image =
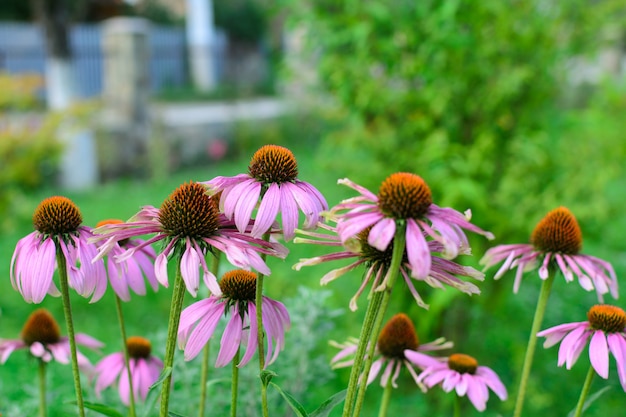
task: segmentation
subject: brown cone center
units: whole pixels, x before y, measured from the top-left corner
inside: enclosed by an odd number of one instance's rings
[[[392,317],[387,323],[382,330],[378,340],[378,348],[380,353],[387,358],[404,359],[404,349],[416,350],[419,345],[419,341],[413,324],[406,314],[400,313]]]
[[[41,202],[33,214],[33,224],[36,230],[44,234],[51,235],[60,235],[69,233],[73,233],[77,231],[82,222],[82,216],[78,208],[70,199],[60,196],[54,196],[46,199]]]
[[[57,343],[60,339],[60,330],[58,324],[50,313],[45,309],[38,309],[30,315],[22,330],[21,335],[22,340],[28,345],[38,342],[44,345]]]
[[[424,180],[415,174],[401,172],[392,174],[381,184],[378,195],[380,208],[385,215],[397,219],[422,218],[427,212],[432,202],[432,197],[430,189]]]
[[[233,301],[254,301],[256,296],[256,285],[257,275],[252,272],[244,270],[235,270],[224,273],[219,283],[221,289],[224,297]]]
[[[207,193],[207,189],[202,184],[191,182],[182,185],[177,189],[165,200],[161,206],[159,214],[159,219],[165,232],[170,236],[187,237],[194,239],[199,239],[213,235],[218,228],[219,224],[219,213],[217,205]]]
[[[549,212],[536,226],[531,236],[531,242],[535,248],[543,252],[561,253],[573,255],[578,254],[582,248],[582,233],[575,217],[566,207],[560,207]]]
[[[589,322],[592,328],[597,330],[601,330],[608,333],[617,333],[625,331],[626,323],[626,314],[622,308],[610,305],[595,305],[589,310],[587,314]]]
[[[266,145],[257,150],[253,156],[249,165],[249,174],[263,184],[290,182],[296,181],[298,174],[297,163],[295,157],[291,151],[285,147],[274,145]]]
[[[473,374],[476,372],[478,365],[477,359],[465,354],[457,353],[449,356],[448,360],[448,364],[449,368],[458,372],[462,374],[465,373]]]
[[[137,359],[142,358],[146,359],[150,356],[151,352],[151,346],[150,342],[146,339],[142,337],[137,336],[127,337],[127,341],[126,343],[128,351],[129,357]]]

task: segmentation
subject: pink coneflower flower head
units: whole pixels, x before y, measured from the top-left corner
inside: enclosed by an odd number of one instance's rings
[[[91,303],[99,300],[106,291],[106,273],[103,261],[92,263],[91,259],[98,253],[96,247],[87,240],[93,235],[89,227],[81,226],[82,216],[77,206],[66,197],[54,196],[42,201],[33,213],[33,223],[35,231],[18,241],[11,260],[10,277],[13,288],[19,291],[26,302],[39,304],[47,294],[54,296],[61,295],[53,281],[59,251],[65,261],[65,266],[68,276],[69,285],[84,297],[92,296]]]
[[[589,341],[589,356],[591,364],[595,370],[602,378],[607,379],[609,374],[609,352],[613,355],[616,361],[618,374],[622,387],[626,392],[626,313],[621,308],[610,305],[595,305],[587,313],[588,321],[563,324],[539,332],[536,336],[545,337],[544,348],[550,347],[561,341],[558,354],[558,366],[565,364],[568,370],[572,367]]]
[[[317,226],[331,233],[324,233],[305,231],[298,232],[316,239],[297,237],[293,242],[302,243],[308,243],[342,247],[342,251],[302,260],[293,266],[297,271],[303,266],[308,266],[330,261],[345,259],[356,259],[352,264],[330,271],[321,278],[321,285],[325,285],[361,265],[366,266],[366,271],[360,287],[357,292],[351,299],[349,305],[352,311],[357,310],[357,300],[371,281],[374,290],[384,290],[386,286],[385,278],[390,267],[393,251],[393,241],[382,251],[370,245],[368,241],[371,226],[360,232],[354,237],[342,244],[335,227],[321,223]],[[432,287],[444,289],[449,285],[467,294],[480,294],[478,287],[472,283],[463,281],[458,277],[467,277],[480,280],[484,279],[484,274],[470,267],[460,265],[450,260],[435,255],[443,250],[443,245],[436,241],[428,241],[427,245],[431,254],[431,267],[428,276],[420,281],[424,281]],[[419,306],[423,308],[428,308],[413,284],[411,269],[406,248],[405,249],[400,271],[411,293]]]
[[[123,254],[117,256],[116,261],[125,261],[147,246],[158,241],[164,241],[164,249],[156,256],[155,271],[157,280],[164,286],[168,286],[167,265],[169,257],[173,255],[180,256],[180,270],[188,291],[195,297],[199,288],[200,270],[203,274],[203,279],[211,292],[216,293],[220,292],[216,277],[208,269],[205,258],[208,253],[216,251],[223,252],[230,263],[241,268],[254,268],[268,276],[271,272],[259,254],[285,257],[287,252],[283,246],[250,237],[237,231],[230,221],[219,212],[216,200],[208,195],[206,187],[199,183],[191,182],[180,186],[165,200],[159,209],[146,205],[139,213],[126,223],[104,225],[94,232],[104,234],[97,239],[107,241],[100,246],[100,258],[115,248],[118,242],[141,235],[156,233],[153,237],[138,245],[127,249]]]
[[[582,233],[577,221],[572,212],[563,206],[549,212],[537,225],[533,231],[530,240],[531,244],[519,244],[499,245],[488,250],[480,262],[487,268],[505,261],[493,278],[498,279],[508,270],[517,268],[513,290],[517,293],[524,272],[538,268],[539,277],[544,280],[548,278],[550,270],[558,268],[562,273],[567,282],[573,281],[575,275],[583,288],[588,291],[595,289],[601,301],[603,294],[610,292],[614,298],[618,298],[618,288],[616,274],[611,264],[601,259],[588,255],[581,254],[582,244]]]
[[[490,389],[503,401],[507,399],[507,390],[495,372],[487,366],[479,366],[476,359],[466,354],[456,353],[443,360],[416,352],[406,351],[405,354],[408,360],[424,370],[419,374],[418,382],[424,384],[428,389],[440,384],[444,391],[449,392],[455,390],[458,396],[467,396],[477,410],[483,412],[486,408]]]
[[[394,239],[397,224],[406,223],[406,239],[407,257],[412,276],[418,279],[426,279],[431,269],[431,253],[427,243],[427,236],[441,244],[443,249],[442,256],[451,260],[461,252],[469,252],[469,245],[463,229],[473,231],[492,239],[493,235],[477,227],[469,222],[469,211],[464,215],[450,208],[441,208],[433,203],[430,189],[424,180],[415,174],[400,172],[391,175],[381,184],[378,195],[347,179],[339,180],[339,184],[344,184],[359,192],[360,196],[346,200],[331,209],[331,213],[338,214],[337,230],[343,244],[370,226],[367,243],[380,251],[385,251]]]
[[[179,344],[184,351],[185,360],[190,360],[197,356],[213,335],[221,317],[225,315],[229,318],[220,342],[220,347],[215,366],[222,367],[228,364],[234,357],[242,345],[246,346],[244,354],[237,366],[243,366],[251,360],[257,348],[257,329],[255,300],[257,277],[255,273],[243,270],[234,270],[224,274],[220,282],[221,293],[212,295],[206,299],[196,302],[182,311],[178,332]],[[262,320],[267,340],[266,359],[265,363],[269,365],[276,359],[285,342],[284,334],[290,326],[290,319],[287,311],[282,303],[263,296]]]
[[[149,341],[143,337],[133,336],[128,338],[126,344],[129,356],[129,364],[132,381],[133,393],[134,398],[140,398],[143,402],[146,399],[150,386],[156,382],[163,368],[163,364],[161,360],[151,354],[151,345]],[[117,381],[119,396],[124,405],[129,405],[130,393],[130,386],[128,376],[128,370],[125,364],[123,352],[116,352],[105,357],[95,366],[95,370],[97,377],[95,385],[95,392],[99,396],[102,390],[112,385]]]
[[[21,349],[28,349],[31,355],[45,362],[55,361],[64,364],[69,364],[71,356],[70,344],[67,337],[61,336],[59,326],[51,314],[45,309],[36,309],[29,317],[22,330],[20,339],[12,340],[0,340],[0,363],[4,364],[13,351]],[[93,349],[97,349],[103,346],[101,342],[85,334],[77,333],[75,336],[76,344],[80,345]],[[85,371],[90,371],[92,366],[87,357],[77,350],[77,358],[79,367]]]
[[[402,367],[405,367],[419,386],[418,376],[414,366],[406,357],[405,352],[426,352],[452,348],[453,342],[446,342],[444,338],[440,338],[431,343],[420,344],[413,323],[406,314],[401,313],[393,316],[383,328],[378,339],[374,360],[367,381],[368,386],[381,373],[380,385],[386,387],[390,381],[393,387],[397,388],[397,380]],[[330,360],[333,368],[338,368],[351,366],[355,363],[353,358],[345,360],[356,352],[358,341],[353,339],[343,344],[330,343],[342,350]]]
[[[304,228],[313,228],[320,219],[320,212],[329,209],[326,201],[320,192],[310,184],[298,179],[298,171],[296,159],[289,149],[275,145],[265,145],[255,152],[248,167],[249,173],[228,177],[219,176],[205,183],[211,189],[211,193],[224,192],[220,201],[220,208],[229,219],[233,219],[239,231],[244,233],[251,219],[253,211],[260,199],[253,227],[250,232],[253,236],[259,238],[272,228],[278,214],[282,215],[282,233],[286,241],[292,239],[298,226],[299,210],[305,214]]]
[[[124,301],[130,301],[130,290],[139,295],[146,295],[146,286],[144,281],[144,277],[154,291],[158,291],[158,283],[154,269],[154,262],[156,258],[156,253],[152,246],[145,246],[143,240],[131,238],[113,242],[107,256],[106,264],[110,285],[119,298]],[[115,262],[115,257],[121,257],[127,249],[132,249],[137,248],[132,255],[121,262]],[[99,222],[96,226],[96,228],[109,224],[122,224],[123,221],[116,219],[109,219]]]

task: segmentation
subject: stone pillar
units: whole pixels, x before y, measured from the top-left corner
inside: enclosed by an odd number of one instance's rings
[[[150,95],[149,72],[149,24],[147,20],[139,18],[117,17],[102,22],[102,45],[104,60],[101,129],[104,134],[99,147],[103,175],[108,178],[131,174],[136,175],[146,175],[149,171],[148,145],[149,125],[149,113],[148,109]]]
[[[209,91],[215,88],[216,84],[216,72],[214,54],[214,44],[215,34],[213,14],[213,4],[212,0],[187,0],[187,19],[186,32],[189,56],[189,62],[192,80],[195,87],[201,91]]]

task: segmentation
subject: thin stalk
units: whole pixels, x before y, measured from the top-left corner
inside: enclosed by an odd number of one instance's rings
[[[116,308],[122,341],[123,347],[122,351],[123,351],[125,367],[126,367],[130,394],[129,397],[129,417],[135,417],[136,415],[135,403],[132,374],[131,373],[130,362],[127,343],[127,338],[121,302],[121,300],[116,293],[115,298],[116,304]]]
[[[85,415],[83,398],[77,356],[75,337],[70,299],[66,260],[61,249],[57,243],[56,250],[57,266],[58,268],[61,294],[67,330],[67,334],[70,345],[72,370],[79,416],[84,417]]]
[[[454,413],[453,417],[461,417],[461,398],[458,394],[454,393],[454,398],[455,396],[454,403]]]
[[[180,268],[180,258],[179,260],[173,290],[171,303],[165,354],[164,361],[164,369],[172,369],[173,367],[177,336],[186,287],[182,279]],[[172,375],[171,372],[164,380],[162,385],[161,392],[160,417],[168,417],[169,400]]]
[[[236,354],[232,362],[232,381],[231,402],[231,406],[230,417],[236,417],[237,411],[238,384],[239,376],[239,367],[238,367],[240,356],[240,349],[238,349]]]
[[[206,408],[207,386],[209,367],[210,347],[210,343],[207,343],[203,350],[203,355],[201,367],[201,388],[199,408],[198,413],[199,417],[204,417]],[[211,267],[211,271],[216,278],[219,270],[220,256],[221,252],[216,252],[218,253],[214,254],[213,261]]]
[[[257,275],[255,301],[256,312],[257,330],[257,336],[259,363],[260,373],[265,369],[264,338],[264,330],[262,316],[262,304],[263,288],[264,274],[258,273]],[[267,387],[261,380],[261,400],[263,417],[269,417],[269,412],[267,400]],[[270,233],[266,232],[263,237],[263,240],[269,241]],[[261,256],[265,262],[266,257],[264,253]]]
[[[377,341],[383,326],[384,317],[390,301],[393,286],[399,274],[406,243],[405,228],[398,226],[394,239],[392,257],[389,268],[386,287],[380,292],[376,293],[382,293],[382,298],[374,322],[372,334],[370,340]],[[374,357],[376,342],[368,343],[368,351],[364,359],[364,365],[361,380],[359,386],[353,413],[352,416],[359,416],[361,411],[367,386],[367,381]]]
[[[578,402],[575,412],[574,417],[580,417],[583,411],[586,398],[588,396],[595,373],[592,365],[590,367],[585,380]]]
[[[38,370],[39,382],[39,417],[47,417],[46,391],[46,362],[39,358],[39,366]]]
[[[388,408],[390,401],[391,396],[393,389],[391,381],[392,378],[390,377],[384,389],[378,416],[381,417],[386,417]]]
[[[540,330],[555,275],[554,270],[550,267],[548,278],[543,281],[540,292],[530,334],[524,361],[522,371],[514,412],[514,417],[520,417],[522,412],[526,391],[537,341],[537,334]]]

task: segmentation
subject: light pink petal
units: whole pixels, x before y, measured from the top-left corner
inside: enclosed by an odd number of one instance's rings
[[[35,258],[28,260],[29,264],[28,278],[30,281],[30,299],[24,299],[28,302],[32,302],[38,304],[42,302],[50,287],[52,281],[54,268],[56,263],[56,251],[54,243],[51,239],[45,239],[41,244],[39,248],[34,254]],[[24,275],[21,279],[24,280]]]
[[[285,184],[281,184],[281,191],[280,195],[281,199],[280,203],[281,207],[280,209],[282,217],[282,221],[283,235],[286,241],[290,241],[295,236],[295,230],[298,226],[298,222],[299,214],[297,205],[292,195],[289,191],[289,187],[282,189]]]
[[[252,213],[256,205],[257,205],[261,190],[261,184],[256,181],[251,181],[246,183],[242,183],[241,191],[240,191],[234,213],[234,218],[237,229],[242,233],[245,232],[252,218]],[[233,194],[235,192],[235,188],[240,186],[236,186],[233,190]]]
[[[273,182],[268,188],[266,192],[263,196],[256,215],[254,224],[252,228],[251,235],[258,238],[263,236],[266,231],[270,229],[276,218],[280,208],[281,192],[279,185]]]
[[[612,353],[616,360],[618,374],[621,386],[625,392],[626,390],[626,342],[622,333],[608,333],[607,336],[608,345]]]
[[[591,364],[596,371],[602,378],[607,379],[609,374],[609,352],[606,337],[603,331],[598,330],[593,333],[589,347],[589,353]]]
[[[241,341],[243,326],[241,317],[237,311],[234,308],[231,312],[231,317],[225,329],[221,339],[219,353],[215,365],[217,367],[222,367],[228,364],[234,357],[239,349]]]
[[[483,366],[479,366],[476,371],[476,375],[480,376],[487,385],[488,387],[492,389],[501,400],[506,400],[508,396],[506,388],[501,381],[497,374],[491,369],[487,367]]]
[[[486,386],[483,382],[476,378],[472,382],[468,387],[467,395],[470,400],[477,410],[483,412],[486,408],[486,404],[489,395],[488,390]]]
[[[367,385],[369,385],[378,375],[380,371],[382,366],[385,362],[385,359],[381,357],[372,363],[368,377],[367,381]],[[363,376],[362,374],[361,377]]]
[[[169,286],[167,268],[167,264],[168,260],[166,255],[163,252],[156,257],[154,268],[155,268],[155,274],[158,281],[162,285],[167,288]]]
[[[406,249],[409,263],[411,266],[412,272],[412,276],[418,279],[425,279],[429,274],[431,267],[431,254],[427,243],[419,227],[412,218],[407,220],[406,239]]]
[[[247,346],[244,355],[240,361],[238,365],[239,367],[243,366],[249,362],[253,356],[257,349],[258,341],[257,337],[258,329],[256,317],[256,306],[252,303],[248,303],[248,312],[249,328]]]
[[[539,337],[545,337],[546,339],[543,345],[544,348],[548,348],[556,344],[564,338],[568,333],[574,329],[582,326],[584,329],[587,325],[587,322],[575,322],[571,323],[567,323],[555,326],[551,328],[538,332],[537,335]]]
[[[182,277],[187,289],[192,296],[196,297],[199,286],[200,255],[196,251],[191,244],[188,238],[187,243],[187,248],[182,255],[180,265],[180,270]]]

